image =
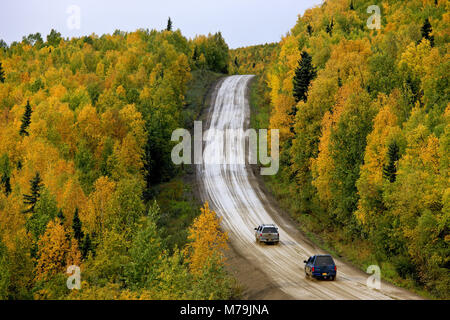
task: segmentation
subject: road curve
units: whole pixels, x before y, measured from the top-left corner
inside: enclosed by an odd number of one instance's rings
[[[242,159],[244,151],[237,144],[224,148],[221,140],[212,132],[207,130],[204,135],[208,138],[203,147],[203,164],[197,166],[197,176],[202,200],[206,200],[222,219],[222,228],[228,232],[232,247],[253,264],[265,272],[274,285],[294,299],[366,299],[419,299],[421,298],[405,290],[382,281],[380,289],[369,289],[366,284],[369,275],[340,260],[335,258],[338,274],[336,281],[324,281],[312,280],[305,277],[303,260],[312,255],[326,253],[306,238],[289,219],[283,218],[259,186],[257,179],[248,165],[240,164],[238,159]],[[229,76],[218,84],[209,111],[206,129],[224,130],[229,129],[247,129],[249,125],[250,109],[246,96],[249,82],[253,76]],[[254,236],[254,228],[262,223],[277,223],[281,240],[279,245],[257,245]],[[220,164],[221,150],[227,162],[236,164]],[[242,135],[238,139],[245,139]]]

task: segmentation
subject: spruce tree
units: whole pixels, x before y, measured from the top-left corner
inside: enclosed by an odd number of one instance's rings
[[[85,259],[87,258],[90,251],[92,251],[92,243],[89,234],[86,234],[86,235],[83,240],[83,242],[81,245],[81,251],[83,259]]]
[[[312,26],[309,24],[308,23],[307,29],[307,33],[310,35],[308,36],[312,36],[313,30]]]
[[[353,0],[351,0],[350,6],[350,10],[355,10],[353,2]]]
[[[2,66],[2,64],[0,61],[0,82],[3,83],[4,83],[5,79],[5,73]]]
[[[432,27],[430,23],[428,18],[426,18],[422,27],[421,28],[422,37],[423,39],[427,39],[430,43],[431,47],[434,47],[434,36],[431,35],[432,31]]]
[[[310,55],[304,50],[301,54],[301,60],[299,60],[299,65],[296,70],[295,75],[293,80],[294,90],[294,96],[297,103],[300,101],[307,101],[307,94],[310,83],[315,78],[317,73],[315,68],[312,64],[312,59]]]
[[[328,26],[327,24],[326,31],[330,36],[332,36],[332,33],[334,25],[334,19],[332,19],[330,24]]]
[[[388,181],[392,183],[396,181],[397,169],[396,164],[399,159],[400,159],[399,150],[400,152],[398,145],[394,142],[392,142],[388,147],[388,164],[383,166],[383,175]]]
[[[62,39],[61,34],[55,30],[53,28],[48,36],[47,34],[47,45],[50,46],[54,47],[58,47]],[[49,49],[49,52],[51,52],[51,49]]]
[[[72,228],[73,228],[74,238],[78,240],[78,243],[80,243],[84,236],[82,229],[82,223],[79,217],[78,210],[78,208],[76,208],[73,219]]]
[[[28,136],[29,134],[27,130],[31,122],[31,118],[32,110],[28,100],[27,103],[27,105],[25,107],[25,111],[22,118],[22,123],[20,129],[20,135],[25,136],[25,135]]]
[[[60,209],[57,215],[57,217],[60,221],[61,225],[63,225],[65,221],[65,217],[63,213],[62,209]]]
[[[194,62],[198,61],[198,60],[200,56],[198,50],[198,46],[196,45],[194,49],[193,55],[192,58]]]
[[[338,80],[337,78],[338,82],[338,86],[339,88],[342,87],[342,78],[340,76],[340,69],[338,69]]]
[[[23,213],[27,213],[31,212],[34,213],[35,207],[36,204],[40,197],[40,191],[43,185],[42,182],[39,172],[36,172],[35,176],[30,180],[31,188],[31,194],[29,195],[24,194],[23,196],[24,202],[25,205],[29,205],[30,207],[26,210],[23,211]]]
[[[170,17],[169,17],[167,25],[167,29],[165,30],[169,31],[172,31],[172,21]]]
[[[7,197],[11,192],[10,178],[11,172],[9,158],[7,154],[3,154],[0,158],[0,183],[4,188],[4,192]]]
[[[6,176],[2,177],[2,183],[4,186],[4,191],[6,196],[8,196],[11,192],[12,191],[10,181],[10,177]]]

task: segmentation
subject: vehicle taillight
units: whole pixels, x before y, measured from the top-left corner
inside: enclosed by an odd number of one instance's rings
[[[315,270],[314,266],[313,268],[312,266],[312,272],[316,271]]]
[[[262,236],[262,233],[260,233],[260,236]]]
[[[334,269],[336,272],[337,270],[337,268],[335,264]]]

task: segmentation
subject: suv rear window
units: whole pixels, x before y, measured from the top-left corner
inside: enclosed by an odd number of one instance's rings
[[[315,265],[318,266],[323,266],[334,265],[334,262],[331,256],[318,256],[317,258],[316,256]]]
[[[265,233],[276,233],[278,232],[276,228],[272,227],[265,227],[262,232]]]

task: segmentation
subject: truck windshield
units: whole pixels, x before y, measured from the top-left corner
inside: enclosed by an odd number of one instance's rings
[[[263,229],[263,233],[277,233],[277,229],[273,227],[267,227]]]
[[[334,262],[331,256],[318,256],[317,258],[316,256],[315,265],[318,266],[325,266],[334,265]]]

